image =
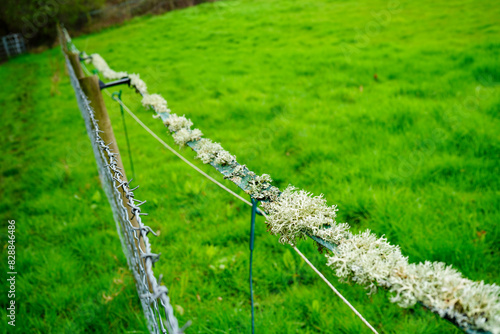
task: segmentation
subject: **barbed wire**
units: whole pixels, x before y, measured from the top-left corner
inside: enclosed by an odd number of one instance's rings
[[[184,332],[185,327],[189,326],[190,322],[180,329],[168,295],[168,290],[165,285],[161,285],[162,274],[157,281],[152,268],[158,260],[160,255],[152,252],[148,234],[154,233],[152,229],[143,223],[141,217],[148,214],[141,211],[141,206],[147,201],[141,201],[135,198],[134,191],[138,186],[132,189],[129,187],[132,180],[126,181],[117,160],[118,153],[112,151],[110,147],[111,143],[106,144],[99,134],[103,132],[99,127],[94,111],[82,89],[67,55],[64,55],[69,74],[71,83],[75,92],[79,107],[85,122],[88,134],[91,141],[103,189],[109,200],[124,253],[127,259],[128,265],[134,276],[137,290],[148,325],[150,333],[179,334]],[[132,213],[131,217],[123,204],[120,189],[122,190]],[[134,218],[137,222],[137,227],[131,223]]]

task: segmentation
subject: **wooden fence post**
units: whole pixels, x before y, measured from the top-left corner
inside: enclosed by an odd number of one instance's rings
[[[79,80],[85,77],[80,61],[79,54],[72,52],[68,52],[67,55],[72,66],[76,75],[76,76]]]
[[[86,77],[84,73],[77,53],[69,52],[61,29],[58,25],[61,43],[63,43],[63,50],[68,57],[71,65],[79,81],[81,87],[86,96],[89,100],[90,104],[94,111],[95,118],[99,121],[99,127],[102,132],[100,136],[106,144],[112,143],[109,146],[113,153],[117,153],[116,159],[118,167],[123,175],[123,180],[128,180],[125,171],[115,136],[112,127],[111,123],[103,98],[99,84],[99,80],[97,75]],[[138,251],[137,256],[145,268],[145,261],[142,257],[141,250],[146,254],[146,248],[140,230],[136,230],[132,232],[139,238],[134,238],[134,242]],[[123,188],[119,188],[122,204],[127,210],[130,221],[135,228],[139,228],[136,216],[132,214],[131,207],[127,205],[128,200],[125,195]],[[152,293],[152,286],[149,279],[146,274],[149,289]],[[109,160],[105,162],[110,163]]]

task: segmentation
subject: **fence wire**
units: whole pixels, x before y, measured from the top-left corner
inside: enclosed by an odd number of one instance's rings
[[[161,284],[162,274],[157,281],[154,275],[152,268],[159,258],[158,254],[152,253],[148,233],[154,233],[149,226],[142,223],[141,216],[148,214],[141,212],[140,205],[146,203],[135,198],[133,192],[138,186],[133,189],[130,188],[130,181],[124,180],[123,175],[117,163],[118,154],[110,149],[110,143],[106,144],[100,136],[101,131],[90,103],[82,89],[67,55],[65,55],[67,67],[72,85],[74,89],[80,110],[85,121],[87,131],[91,141],[102,185],[111,206],[114,218],[124,253],[127,259],[128,265],[134,276],[137,290],[147,322],[150,333],[174,334],[183,333],[184,328],[179,328],[168,294],[168,289]],[[132,217],[129,217],[127,209],[123,204],[120,187],[124,193],[132,212]],[[135,218],[139,226],[135,228],[131,221]],[[142,240],[143,248],[140,246]]]

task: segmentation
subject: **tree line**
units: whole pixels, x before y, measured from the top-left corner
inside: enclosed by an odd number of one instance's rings
[[[111,25],[120,23],[132,17],[148,13],[157,14],[178,8],[182,8],[213,0],[0,0],[0,37],[12,33],[21,33],[31,47],[43,45],[52,45],[57,38],[56,23],[61,23],[72,32],[88,33]]]

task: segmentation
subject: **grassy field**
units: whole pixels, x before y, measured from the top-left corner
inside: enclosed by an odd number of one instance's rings
[[[208,138],[215,139],[256,173],[269,173],[281,189],[290,184],[323,195],[340,209],[338,221],[350,223],[354,231],[369,229],[399,245],[412,262],[441,261],[451,264],[470,279],[500,283],[499,219],[500,105],[500,7],[490,1],[441,0],[405,1],[241,1],[220,1],[155,17],[136,18],[125,25],[74,40],[77,47],[89,53],[99,52],[113,69],[140,73],[150,90],[166,97],[173,112],[190,117]],[[100,186],[93,154],[58,47],[39,54],[21,56],[0,66],[1,89],[0,94],[2,152],[0,182],[2,244],[6,244],[7,219],[15,219],[17,243],[17,333],[147,333],[132,275],[128,272],[108,203]],[[163,254],[154,271],[163,274],[180,322],[194,321],[187,333],[249,333],[250,311],[248,292],[248,243],[250,210],[173,156],[128,117],[127,120],[136,174],[137,198],[147,201],[145,222],[161,234],[152,240],[154,250]],[[258,217],[254,261],[254,280],[257,333],[368,333],[367,329],[294,252],[267,233],[263,219]],[[390,303],[385,291],[368,297],[363,288],[339,282],[309,239],[297,245],[381,333],[460,333],[452,325],[421,308],[402,309]],[[163,125],[140,106],[139,96],[123,86],[124,101],[155,131],[170,144],[174,144]],[[129,164],[119,107],[106,96],[106,102],[127,168]],[[2,331],[15,332],[5,325],[7,298],[1,298]],[[196,161],[201,168],[218,179],[222,179],[215,170]],[[6,270],[6,247],[2,247],[2,278]],[[186,158],[195,158],[191,150],[182,150]],[[3,283],[0,292],[5,297],[7,285]]]

